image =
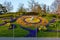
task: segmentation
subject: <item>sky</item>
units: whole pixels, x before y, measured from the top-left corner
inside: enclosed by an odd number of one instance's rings
[[[0,0],[0,4],[3,4],[5,1],[10,2],[11,2],[13,6],[13,10],[11,11],[16,12],[19,6],[19,5],[24,4],[24,7],[27,8],[28,8],[28,1],[31,1],[29,0]],[[40,4],[45,4],[49,6],[51,5],[54,0],[34,0]]]

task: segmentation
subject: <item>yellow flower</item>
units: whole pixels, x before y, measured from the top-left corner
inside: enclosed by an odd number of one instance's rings
[[[41,30],[41,28],[38,29]]]
[[[12,23],[8,23],[4,25],[7,26],[9,27],[11,24]]]

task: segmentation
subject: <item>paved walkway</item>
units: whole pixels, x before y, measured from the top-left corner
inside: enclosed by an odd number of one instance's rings
[[[29,37],[31,38],[23,37],[0,37],[0,40],[60,40],[60,38],[42,38],[38,37],[40,38],[34,37]]]

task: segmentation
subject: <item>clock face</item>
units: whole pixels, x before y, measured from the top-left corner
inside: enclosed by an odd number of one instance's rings
[[[41,17],[37,16],[23,16],[19,18],[18,18],[16,22],[21,25],[25,26],[29,25],[28,26],[36,25],[34,26],[46,25],[48,22],[49,21]]]

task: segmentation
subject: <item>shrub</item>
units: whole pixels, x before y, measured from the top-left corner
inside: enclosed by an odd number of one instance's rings
[[[59,19],[60,19],[60,15],[57,15]]]
[[[57,15],[55,14],[49,14],[46,16],[50,17],[57,18]]]

